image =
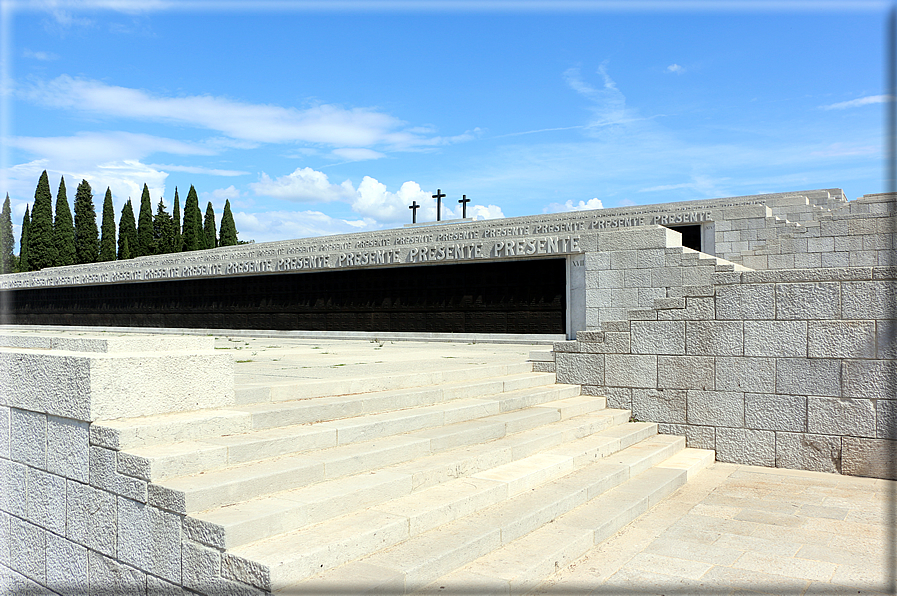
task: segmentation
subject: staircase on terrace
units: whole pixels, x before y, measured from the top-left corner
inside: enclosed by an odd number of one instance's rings
[[[605,397],[580,395],[580,386],[557,384],[553,373],[533,372],[533,362],[519,356],[516,361],[498,364],[459,364],[422,372],[398,371],[388,375],[341,376],[238,385],[238,405],[222,409],[94,423],[91,441],[118,450],[118,471],[150,481],[148,503],[183,515],[183,585],[202,593],[362,594],[371,591],[390,594],[432,593],[497,586],[513,594],[527,593],[658,502],[713,460],[713,452],[686,448],[682,437],[658,435],[656,423],[630,422],[630,411],[606,408]]]

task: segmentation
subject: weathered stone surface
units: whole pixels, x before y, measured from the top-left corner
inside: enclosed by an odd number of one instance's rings
[[[823,282],[819,283],[784,283],[776,284],[776,300],[775,309],[777,319],[836,319],[841,318],[840,284],[836,282]]]
[[[807,411],[808,432],[831,435],[847,435],[861,437],[872,437],[876,435],[875,408],[873,400],[850,398],[826,398],[812,396],[808,398]]]
[[[117,558],[117,510],[116,497],[112,494],[78,482],[68,480],[66,484],[66,538],[113,558]]]
[[[28,467],[23,464],[0,458],[0,496],[0,509],[22,518],[27,518],[27,485],[26,476]]]
[[[734,428],[717,428],[715,446],[717,461],[775,467],[775,433],[771,431],[754,430]]]
[[[556,357],[556,367],[557,381],[561,383],[580,384],[604,385],[605,363],[605,356],[600,354],[590,354],[557,352]]]
[[[47,470],[55,474],[84,482],[89,482],[89,427],[88,423],[52,416],[47,416]]]
[[[13,569],[28,578],[38,583],[46,585],[46,531],[37,526],[15,517],[11,517],[9,533],[11,542],[10,555],[10,564]]]
[[[751,284],[749,285],[742,285],[722,286],[717,288],[715,306],[717,319],[724,320],[743,320],[766,319],[772,318],[776,307],[774,286],[770,284]]]
[[[262,596],[263,592],[247,585],[227,580],[221,576],[221,557],[220,552],[186,540],[182,544],[183,578],[183,585],[198,592],[215,596],[224,596],[232,594],[236,596]]]
[[[841,360],[828,359],[779,358],[776,363],[776,393],[796,395],[812,395],[837,397],[841,395]]]
[[[686,423],[686,394],[685,390],[661,389],[632,389],[632,413],[635,418],[642,421],[663,423]]]
[[[606,387],[603,393],[607,398],[607,408],[613,408],[631,410],[632,408],[632,389],[620,387]]]
[[[632,321],[631,326],[631,349],[633,354],[651,354],[680,355],[685,354],[685,323],[680,321]]]
[[[739,356],[743,354],[743,326],[741,322],[715,321],[687,321],[686,326],[686,354],[691,355],[718,356]]]
[[[9,407],[5,406],[0,406],[0,458],[10,458],[10,453],[9,449],[10,441],[10,424],[11,412]]]
[[[897,439],[897,400],[890,400],[880,399],[876,401],[876,437],[880,438]]]
[[[88,570],[91,596],[95,595],[132,596],[141,596],[146,594],[146,574],[138,570],[98,553],[88,550]]]
[[[46,415],[40,413],[16,408],[11,408],[10,453],[11,459],[40,469],[46,469],[47,429]]]
[[[807,321],[744,321],[744,356],[781,357],[807,357]]]
[[[745,426],[752,429],[797,432],[807,432],[807,398],[803,396],[778,395],[770,393],[745,393]]]
[[[715,316],[715,303],[713,297],[686,297],[686,305],[684,309],[675,309],[658,312],[658,320],[712,320]]]
[[[897,307],[897,281],[890,280],[886,281],[845,282],[841,285],[844,303],[843,310],[843,319],[889,319],[894,318]]]
[[[715,389],[714,372],[715,367],[714,358],[701,356],[658,356],[657,383],[658,388],[683,389],[692,389],[711,390]]]
[[[47,586],[60,594],[87,594],[89,590],[88,559],[87,549],[52,533],[47,533],[46,556],[46,566]]]
[[[846,360],[843,367],[844,381],[844,396],[849,397],[875,399],[893,399],[897,393],[897,363],[893,360]]]
[[[142,502],[147,502],[147,482],[117,473],[116,452],[102,447],[90,446],[90,485],[118,495]]]
[[[657,356],[644,355],[608,354],[605,357],[605,385],[638,388],[655,388],[657,384]]]
[[[808,336],[808,353],[810,358],[855,358],[872,359],[876,357],[876,326],[874,321],[814,321],[809,323]]]
[[[126,498],[119,497],[117,502],[118,508],[118,528],[119,560],[172,582],[179,582],[181,578],[181,559],[180,554],[181,532],[181,516]]]
[[[875,358],[892,360],[897,359],[897,320],[893,319],[889,320],[882,320],[876,321],[877,354]]]
[[[27,519],[34,524],[61,535],[65,535],[66,519],[66,478],[28,467],[26,472],[27,494]]]
[[[717,357],[715,360],[716,390],[743,391],[760,393],[775,392],[775,380],[776,360],[772,358],[744,357]]]
[[[687,422],[691,425],[697,425],[723,427],[742,427],[744,423],[744,393],[734,392],[689,390],[687,394]]]
[[[842,442],[842,473],[851,475],[893,479],[897,481],[897,461],[897,442],[884,439],[869,439],[849,437],[843,437]]]
[[[790,468],[832,473],[841,473],[841,437],[802,433],[776,432],[776,467]]]

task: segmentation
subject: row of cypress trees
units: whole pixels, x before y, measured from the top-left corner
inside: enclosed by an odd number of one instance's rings
[[[172,215],[167,212],[161,198],[153,215],[148,187],[144,185],[137,220],[130,198],[121,211],[116,240],[116,227],[111,190],[107,188],[103,205],[101,227],[98,231],[91,187],[85,179],[77,187],[73,217],[69,206],[64,179],[60,181],[54,217],[48,175],[44,170],[38,182],[31,211],[27,205],[23,219],[18,258],[13,253],[14,246],[9,195],[0,212],[0,273],[38,270],[48,267],[126,259],[142,256],[205,249],[239,244],[229,200],[225,204],[220,229],[216,234],[215,213],[210,201],[203,219],[196,192],[191,184],[184,207],[182,226],[178,193],[176,188]]]

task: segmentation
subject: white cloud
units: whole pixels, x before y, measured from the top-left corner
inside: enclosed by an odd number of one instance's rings
[[[260,213],[246,213],[241,211],[233,213],[240,240],[253,240],[261,242],[313,237],[362,231],[370,229],[377,229],[376,222],[367,219],[357,220],[338,219],[318,211],[271,211]]]
[[[680,75],[685,72],[685,68],[680,65],[674,63],[670,65],[666,68],[666,71]]]
[[[257,195],[298,202],[326,202],[354,198],[355,190],[350,182],[346,181],[339,185],[330,183],[326,174],[307,167],[297,169],[291,174],[272,179],[265,173],[261,174],[259,182],[248,184]]]
[[[571,199],[562,204],[558,203],[551,203],[542,211],[545,213],[555,213],[587,210],[602,209],[603,205],[601,200],[597,198],[593,198],[585,202],[581,200],[575,204]]]
[[[332,151],[332,154],[340,158],[352,161],[360,161],[384,158],[384,154],[370,149],[362,148],[340,148]]]
[[[505,217],[500,207],[491,204],[487,206],[477,205],[473,205],[473,207],[468,209],[468,214],[475,219],[496,219]]]
[[[854,108],[872,104],[885,103],[893,99],[888,95],[875,95],[837,103],[821,106],[820,107],[825,110]]]
[[[571,68],[564,72],[564,78],[568,85],[575,91],[592,102],[593,117],[587,127],[599,128],[628,123],[642,118],[638,117],[635,111],[627,107],[625,97],[620,91],[613,80],[607,73],[606,64],[602,64],[596,72],[602,77],[603,83],[601,88],[592,87],[582,79],[579,68]]]
[[[38,60],[43,61],[50,61],[58,59],[60,57],[56,54],[51,52],[39,51],[33,51],[25,47],[22,52],[22,56],[25,58],[29,58]]]
[[[363,216],[383,222],[412,222],[409,207],[414,200],[423,207],[417,211],[417,221],[435,220],[435,202],[432,198],[431,193],[424,192],[416,182],[410,181],[404,183],[397,193],[387,191],[386,186],[372,177],[365,176],[359,186],[355,197],[352,202],[352,209]]]
[[[168,164],[150,164],[151,167],[171,171],[208,175],[231,177],[235,176],[248,175],[249,172],[237,170],[228,170],[216,169],[192,166],[188,166]]]
[[[21,94],[28,99],[49,107],[84,111],[108,117],[118,117],[181,124],[213,130],[232,138],[246,141],[279,143],[288,142],[306,142],[349,147],[364,147],[378,144],[400,148],[454,142],[467,139],[464,135],[454,138],[428,138],[403,129],[404,121],[372,108],[348,108],[324,104],[302,109],[262,104],[252,104],[214,96],[159,97],[142,90],[109,85],[99,81],[62,75],[48,82],[38,82],[22,89]]]

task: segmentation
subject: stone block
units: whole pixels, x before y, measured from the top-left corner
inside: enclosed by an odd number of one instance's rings
[[[774,317],[776,307],[774,286],[770,284],[749,284],[718,287],[716,291],[716,315],[719,320],[741,320],[770,319]]]
[[[794,396],[765,393],[745,393],[745,427],[758,430],[765,430],[784,431],[800,433],[807,431],[807,396]]]
[[[687,422],[691,425],[697,425],[721,427],[742,427],[744,423],[744,394],[735,392],[690,390],[687,393]]]
[[[607,407],[610,408],[630,410],[632,409],[632,389],[624,387],[606,387],[602,393],[607,399]]]
[[[873,399],[895,399],[897,395],[897,363],[893,360],[845,360],[843,367],[843,389],[845,397]]]
[[[181,582],[181,516],[130,499],[119,497],[117,502],[118,508],[118,543],[119,559],[123,562],[172,582]]]
[[[807,248],[808,252],[831,252],[835,250],[834,238],[830,237],[817,237],[815,238],[808,238],[808,246]]]
[[[34,524],[61,535],[65,535],[66,519],[66,481],[63,477],[48,473],[29,466],[26,471],[27,495],[27,519]]]
[[[711,390],[715,389],[714,370],[715,366],[713,357],[693,356],[658,356],[658,375],[657,384],[658,388],[679,389],[692,389]]]
[[[654,225],[635,228],[628,228],[603,232],[598,232],[598,251],[636,251],[642,249],[662,249],[668,246],[675,246],[676,235],[680,238],[679,244],[681,245],[681,234],[662,226]]]
[[[685,320],[690,321],[711,320],[715,318],[714,298],[710,297],[686,297],[686,304],[685,309],[677,310],[667,310],[658,312],[658,320]]]
[[[666,267],[666,249],[644,249],[637,252],[637,266],[641,269],[662,269]]]
[[[650,354],[681,355],[685,354],[685,323],[680,321],[632,321],[631,326],[631,350],[633,354]]]
[[[222,577],[221,572],[222,564],[220,552],[186,540],[182,544],[183,578],[183,585],[202,594],[216,595],[253,596],[261,596],[266,593],[247,585],[230,581]]]
[[[52,416],[47,416],[47,470],[55,474],[83,482],[89,482],[89,424],[84,422]]]
[[[74,541],[113,558],[117,558],[118,553],[117,524],[117,507],[115,495],[69,479],[66,483],[66,536],[69,540]]]
[[[746,357],[716,357],[715,362],[715,382],[717,390],[742,391],[760,393],[771,393],[776,391],[775,377],[776,371],[776,360],[772,358]]]
[[[618,269],[616,270],[605,270],[596,272],[597,274],[597,287],[604,288],[624,288],[624,270]]]
[[[96,446],[90,446],[90,484],[97,488],[141,502],[147,502],[147,482],[120,474],[117,470],[117,459],[115,451]]]
[[[661,268],[653,269],[651,274],[652,278],[652,285],[655,287],[682,287],[682,271],[677,267],[665,267]]]
[[[831,473],[841,473],[841,437],[803,433],[776,432],[776,467],[807,470]]]
[[[27,483],[26,478],[28,467],[10,460],[0,459],[0,496],[0,510],[23,518],[27,518]]]
[[[624,276],[624,288],[641,288],[652,287],[651,271],[646,269],[628,269],[623,270]]]
[[[640,308],[653,309],[656,300],[664,298],[666,293],[665,289],[659,288],[643,287],[645,288],[638,288],[638,305]],[[650,318],[655,320],[657,317],[655,311]]]
[[[88,550],[88,568],[90,588],[90,595],[141,596],[146,595],[146,574],[143,572],[96,552]]]
[[[881,359],[888,359],[892,360],[897,359],[897,320],[892,319],[890,320],[882,320],[876,321],[876,358]]]
[[[806,321],[745,321],[744,322],[744,356],[783,357],[807,357],[807,340],[808,326]]]
[[[87,594],[89,590],[88,559],[87,549],[52,533],[46,533],[46,573],[47,587],[61,594]]]
[[[771,431],[742,429],[738,428],[717,428],[715,444],[716,456],[717,461],[761,466],[774,467],[776,459],[775,446],[775,433]]]
[[[742,322],[716,321],[686,321],[686,354],[691,355],[716,356],[739,356],[743,354],[743,337]]]
[[[616,251],[610,252],[611,264],[611,269],[628,270],[637,268],[637,252],[632,250],[626,250],[624,251]]]
[[[605,355],[599,354],[569,353],[559,352],[555,355],[557,382],[561,383],[580,384],[604,385],[605,361]]]
[[[842,282],[843,312],[843,319],[893,319],[897,310],[897,281],[890,280],[870,281]]]
[[[777,319],[794,320],[807,319],[811,320],[826,319],[841,319],[841,284],[834,282],[821,282],[819,283],[784,283],[776,284],[776,298],[775,311]],[[847,318],[862,318],[848,316]]]
[[[11,407],[10,418],[10,453],[11,459],[40,469],[46,469],[47,431],[46,415],[40,413]]]
[[[841,470],[843,474],[897,480],[897,445],[897,441],[879,439],[844,437],[842,441],[842,465]]]
[[[874,437],[876,433],[876,412],[873,400],[849,398],[833,398],[815,397],[809,396],[807,407],[807,432],[830,435],[848,435],[858,437]]]
[[[775,393],[794,395],[810,395],[839,397],[841,393],[841,361],[834,359],[820,359],[778,358],[776,364],[776,386]]]
[[[826,268],[847,267],[851,265],[851,253],[845,252],[829,252],[820,254],[821,266]]]
[[[10,424],[11,412],[9,407],[4,406],[0,406],[0,458],[4,458],[8,459],[10,456],[9,444],[10,440]]]
[[[646,388],[657,388],[657,356],[649,355],[607,354],[605,358],[605,385],[619,387]]]
[[[880,438],[897,439],[897,400],[887,400],[881,399],[876,401],[876,437]]]
[[[4,567],[10,567],[10,520],[12,516],[0,511],[0,571]],[[3,586],[1,578],[0,580],[0,587]]]
[[[604,336],[603,341],[598,343],[584,343],[581,348],[581,351],[587,353],[630,353],[630,332],[615,332],[609,331],[603,332]]]
[[[611,268],[610,257],[610,253],[603,251],[596,252],[587,252],[585,255],[585,264],[587,271],[602,270]]]
[[[10,546],[10,565],[13,570],[38,583],[46,586],[46,536],[47,532],[38,526],[29,523],[16,517],[11,517],[9,526]]]
[[[641,421],[663,423],[686,423],[686,394],[685,390],[663,389],[632,389],[632,416]]]
[[[816,321],[810,322],[808,330],[808,352],[810,358],[859,358],[874,359],[876,352],[876,336],[875,321]]]

